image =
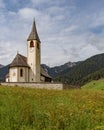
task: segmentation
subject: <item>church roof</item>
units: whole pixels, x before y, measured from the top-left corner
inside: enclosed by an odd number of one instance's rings
[[[41,65],[41,69],[40,72],[41,70],[41,75],[43,75],[44,76],[52,79],[51,75],[50,77],[49,75],[44,69]]]
[[[32,40],[37,40],[39,43],[40,41],[37,31],[35,21],[34,19],[32,29],[30,34],[27,40],[27,41]]]
[[[24,56],[18,53],[17,54],[16,56],[10,65],[10,67],[29,67],[29,65],[27,63],[27,57]],[[51,78],[47,72],[46,72],[42,66],[39,67],[41,67],[40,70],[41,75],[43,75],[45,77]]]
[[[10,67],[29,67],[29,65],[27,63],[27,58],[24,56],[18,53],[17,54],[16,56],[10,65]]]

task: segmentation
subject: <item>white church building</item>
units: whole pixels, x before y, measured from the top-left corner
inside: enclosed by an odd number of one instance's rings
[[[34,20],[31,32],[27,40],[27,57],[24,56],[18,53],[17,54],[10,65],[9,69],[9,73],[6,76],[6,82],[51,82],[52,79],[44,69],[42,68],[41,63],[41,44],[37,31],[35,22]]]

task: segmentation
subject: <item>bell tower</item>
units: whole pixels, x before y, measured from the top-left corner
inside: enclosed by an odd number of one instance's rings
[[[34,19],[32,29],[30,34],[27,40],[27,62],[30,67],[29,72],[29,80],[28,78],[29,82],[40,82],[40,61],[41,63],[40,58],[41,53],[40,55],[41,52],[40,43],[41,43],[38,35],[36,27],[35,21]]]

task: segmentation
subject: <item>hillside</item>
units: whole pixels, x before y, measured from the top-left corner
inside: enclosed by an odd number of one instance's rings
[[[98,80],[104,78],[104,68],[102,69],[101,69],[90,74],[80,80],[80,84],[83,85],[93,80]]]
[[[88,83],[83,86],[82,85],[82,89],[91,89],[100,90],[104,90],[104,79],[99,79],[101,80],[92,81]]]
[[[52,67],[52,68],[44,64],[42,64],[42,67],[47,71],[49,75],[53,77],[54,81],[57,82],[57,81],[60,82],[66,83],[76,86],[81,86],[86,83],[92,80],[99,79],[104,77],[104,54],[98,54],[100,55],[96,55],[87,59],[87,60],[79,62],[69,62],[64,64],[60,66],[58,66]],[[5,66],[0,69],[0,80],[4,81],[5,79],[5,77],[8,72],[9,65]]]
[[[7,73],[8,75],[9,69],[8,70],[9,66],[10,65],[8,65],[6,66],[5,66],[1,68],[0,69],[0,81],[5,81],[5,77]]]
[[[76,90],[58,91],[54,90],[47,90],[23,88],[15,87],[6,87],[0,86],[0,130],[103,130],[104,126],[104,91],[100,91]]]
[[[98,54],[100,55],[96,55],[90,58],[88,58],[88,59],[73,67],[69,70],[69,69],[66,70],[59,74],[57,78],[55,78],[55,81],[60,81],[66,83],[68,83],[74,85],[79,85],[79,87],[82,83],[81,84],[82,79],[89,75],[90,74],[100,70],[104,68],[104,54]]]
[[[0,68],[2,68],[4,66],[0,64]]]

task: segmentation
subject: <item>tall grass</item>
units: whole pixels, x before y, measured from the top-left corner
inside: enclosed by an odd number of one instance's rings
[[[81,87],[84,89],[88,89],[99,90],[104,90],[104,79],[99,79],[101,80],[95,80],[88,83]]]
[[[46,90],[35,89],[21,88],[16,87],[16,88],[9,87],[5,87],[1,86],[0,89],[0,130],[104,130],[104,91],[98,91],[78,90],[68,90],[64,91]]]

